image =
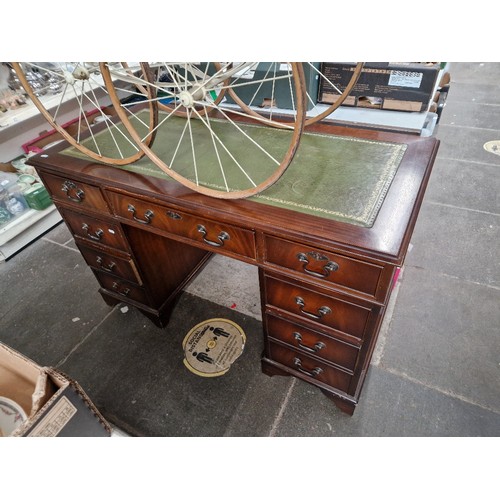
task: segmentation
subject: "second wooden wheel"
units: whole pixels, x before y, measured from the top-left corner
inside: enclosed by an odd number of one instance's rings
[[[279,179],[292,160],[298,147],[305,122],[305,99],[303,66],[299,63],[283,63],[286,67],[285,74],[279,76],[280,81],[284,81],[294,96],[294,115],[286,117],[254,115],[238,105],[224,105],[224,94],[232,89],[232,80],[238,84],[257,63],[166,63],[143,63],[143,79],[135,84],[146,90],[146,102],[161,102],[167,106],[159,112],[156,140],[151,144],[145,144],[136,130],[131,110],[123,105],[114,86],[114,81],[123,79],[126,69],[114,67],[107,63],[101,63],[101,71],[115,109],[130,134],[153,163],[169,176],[193,190],[209,196],[226,199],[244,198],[261,192]],[[262,80],[272,86],[278,76],[270,73]],[[273,128],[277,122],[280,130]]]

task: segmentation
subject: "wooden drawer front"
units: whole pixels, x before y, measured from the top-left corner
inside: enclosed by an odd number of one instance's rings
[[[41,178],[47,189],[55,201],[61,201],[83,208],[96,210],[100,212],[109,213],[109,208],[99,188],[85,183],[46,173],[41,173]]]
[[[120,227],[116,224],[84,214],[80,214],[66,210],[61,210],[62,215],[74,234],[84,240],[123,250],[127,250],[127,245],[125,239],[122,234]]]
[[[78,245],[83,256],[88,265],[95,269],[103,272],[141,285],[142,283],[134,262],[129,258],[123,258],[103,252],[99,250],[82,245]]]
[[[267,277],[266,282],[266,296],[267,304],[274,306],[319,324],[339,330],[357,338],[363,339],[371,309],[336,297],[325,295],[316,291]]]
[[[309,381],[316,381],[324,383],[331,387],[336,388],[344,392],[348,391],[352,376],[348,373],[328,365],[318,360],[296,352],[273,342],[269,342],[269,358],[298,372],[306,376]]]
[[[108,191],[110,201],[116,214],[128,220],[165,231],[201,243],[208,249],[214,251],[219,250],[245,256],[255,260],[255,239],[253,231],[238,228],[231,225],[213,222],[196,216],[184,213],[174,209],[139,200]]]
[[[310,329],[297,325],[280,318],[266,314],[267,333],[269,337],[277,339],[290,345],[303,354],[317,356],[325,360],[333,363],[353,372],[355,367],[359,352],[359,348]]]
[[[124,301],[130,300],[147,305],[149,304],[145,290],[128,282],[115,277],[100,271],[93,271],[102,287],[111,292],[119,296],[121,296]]]
[[[302,273],[319,281],[337,284],[375,297],[383,267],[347,257],[331,252],[327,252],[303,245],[272,237],[266,235],[266,258],[267,262]]]

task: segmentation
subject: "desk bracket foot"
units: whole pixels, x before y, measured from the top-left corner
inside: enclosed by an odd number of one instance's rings
[[[136,308],[141,313],[150,320],[153,324],[159,328],[164,328],[168,325],[175,300],[158,310],[152,309],[137,303],[125,302],[119,298],[112,295],[111,293],[104,289],[100,289],[99,292],[105,302],[108,306],[114,307],[120,304],[124,304],[128,306]]]
[[[356,407],[356,401],[347,399],[333,391],[320,386],[314,383],[312,385],[318,386],[322,393],[329,399],[343,412],[351,416],[352,416]],[[264,357],[261,359],[262,371],[263,373],[269,376],[279,375],[284,376],[296,376],[288,369],[283,368],[271,359]],[[295,378],[298,378],[308,383],[311,383],[300,376]]]
[[[261,361],[262,372],[267,375],[272,377],[273,376],[277,375],[284,376],[292,376],[290,373],[282,369],[277,366],[271,361],[265,358],[262,358]]]
[[[351,416],[352,416],[356,407],[356,402],[346,400],[341,398],[337,395],[329,391],[324,389],[320,389],[324,395],[330,399],[341,411]]]

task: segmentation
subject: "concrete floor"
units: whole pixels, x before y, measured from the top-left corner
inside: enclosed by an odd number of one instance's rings
[[[452,81],[447,103],[435,134],[442,142],[411,243],[411,248],[387,316],[358,407],[352,418],[342,413],[314,387],[292,378],[268,377],[260,373],[259,356],[261,345],[257,268],[217,256],[187,289],[171,325],[162,331],[133,310],[106,306],[97,292],[97,282],[79,254],[67,228],[61,224],[0,266],[0,340],[42,364],[56,366],[78,380],[119,434],[151,436],[500,436],[500,156],[483,149],[485,142],[500,139],[500,63],[455,63],[450,66]],[[226,376],[211,380],[194,376],[183,367],[179,343],[188,330],[187,319],[213,317],[217,314],[231,314],[247,326],[248,348]]]

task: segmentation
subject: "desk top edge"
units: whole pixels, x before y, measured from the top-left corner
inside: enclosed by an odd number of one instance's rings
[[[336,135],[357,137],[378,141],[385,141],[406,144],[407,150],[373,226],[366,228],[343,222],[327,220],[312,215],[295,213],[291,219],[289,210],[265,206],[248,199],[236,200],[221,200],[196,193],[177,183],[126,171],[90,160],[71,157],[60,153],[69,146],[65,142],[30,158],[29,164],[56,174],[75,178],[121,191],[129,189],[141,196],[150,197],[157,202],[176,205],[187,210],[203,210],[204,215],[215,217],[223,216],[245,225],[254,226],[265,231],[267,227],[281,227],[284,236],[292,237],[296,233],[304,233],[304,227],[308,228],[309,239],[336,245],[350,251],[397,264],[403,261],[440,142],[435,137],[425,137],[372,130],[360,129],[322,123],[311,127],[311,131]]]

